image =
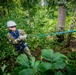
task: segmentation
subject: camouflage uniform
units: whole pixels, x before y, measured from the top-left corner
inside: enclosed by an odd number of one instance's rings
[[[21,39],[19,37],[20,35],[24,36],[22,35],[28,35],[23,31],[25,30],[22,30],[18,29],[18,38],[16,40],[9,32],[7,35],[8,40],[15,46],[20,46],[23,41],[25,44],[24,43],[25,47],[24,46],[23,50],[28,56],[31,56],[30,50],[29,49],[24,41],[25,38]],[[19,50],[18,49],[18,51],[19,51]]]

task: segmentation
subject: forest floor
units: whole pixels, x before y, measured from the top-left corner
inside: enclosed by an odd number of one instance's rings
[[[53,51],[54,49],[55,52],[59,52],[67,56],[68,56],[69,59],[74,60],[76,59],[76,38],[72,38],[70,42],[70,45],[68,46],[66,46],[66,42],[64,46],[64,44],[52,43],[52,45],[54,45]],[[8,71],[6,70],[11,71],[12,68],[15,68],[13,67],[18,65],[15,61],[17,60],[13,58],[15,58],[16,57],[12,57],[12,59],[13,59],[15,60],[11,60],[11,58],[9,57],[6,58],[2,60],[0,60],[0,63],[2,63],[7,62],[5,63],[9,64],[5,69],[5,71]],[[42,51],[41,46],[37,47],[36,50],[32,51],[31,50],[31,54],[36,58],[36,60],[40,59],[41,53],[41,49]],[[0,68],[4,65],[2,64],[0,64]]]
[[[55,46],[52,50],[56,51],[54,52],[59,52],[67,56],[71,59],[74,60],[72,59],[76,59],[76,38],[72,38],[70,41],[70,43],[68,47],[65,42],[65,44],[52,43],[52,45],[56,45]],[[39,57],[41,54],[41,49],[42,51],[41,47],[37,47],[36,50],[35,50],[31,52],[34,57],[36,57],[36,59],[39,59]]]

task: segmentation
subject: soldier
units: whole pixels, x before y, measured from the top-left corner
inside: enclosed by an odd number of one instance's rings
[[[25,30],[16,29],[16,23],[13,21],[8,21],[7,24],[8,30],[9,28],[9,33],[7,35],[8,40],[14,45],[15,49],[21,53],[23,50],[28,56],[29,58],[31,55],[30,51],[27,45],[24,41],[24,40],[27,36],[27,34],[23,31]]]

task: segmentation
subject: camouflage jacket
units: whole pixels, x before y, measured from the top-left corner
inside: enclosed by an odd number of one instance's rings
[[[7,33],[7,37],[8,39],[13,45],[21,43],[19,41],[15,41],[16,39],[9,33]],[[23,31],[25,30],[18,29],[19,36],[22,35],[28,35]],[[24,41],[24,39],[21,39],[21,41]],[[19,39],[20,39],[20,38],[19,37]]]

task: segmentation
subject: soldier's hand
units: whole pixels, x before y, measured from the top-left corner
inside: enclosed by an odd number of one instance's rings
[[[17,43],[21,41],[22,40],[18,38],[14,40],[16,41],[15,42]]]
[[[20,39],[24,39],[28,36],[26,35],[22,35],[24,36],[19,36]]]
[[[17,39],[13,40],[16,42],[14,43],[18,43],[18,40]]]

